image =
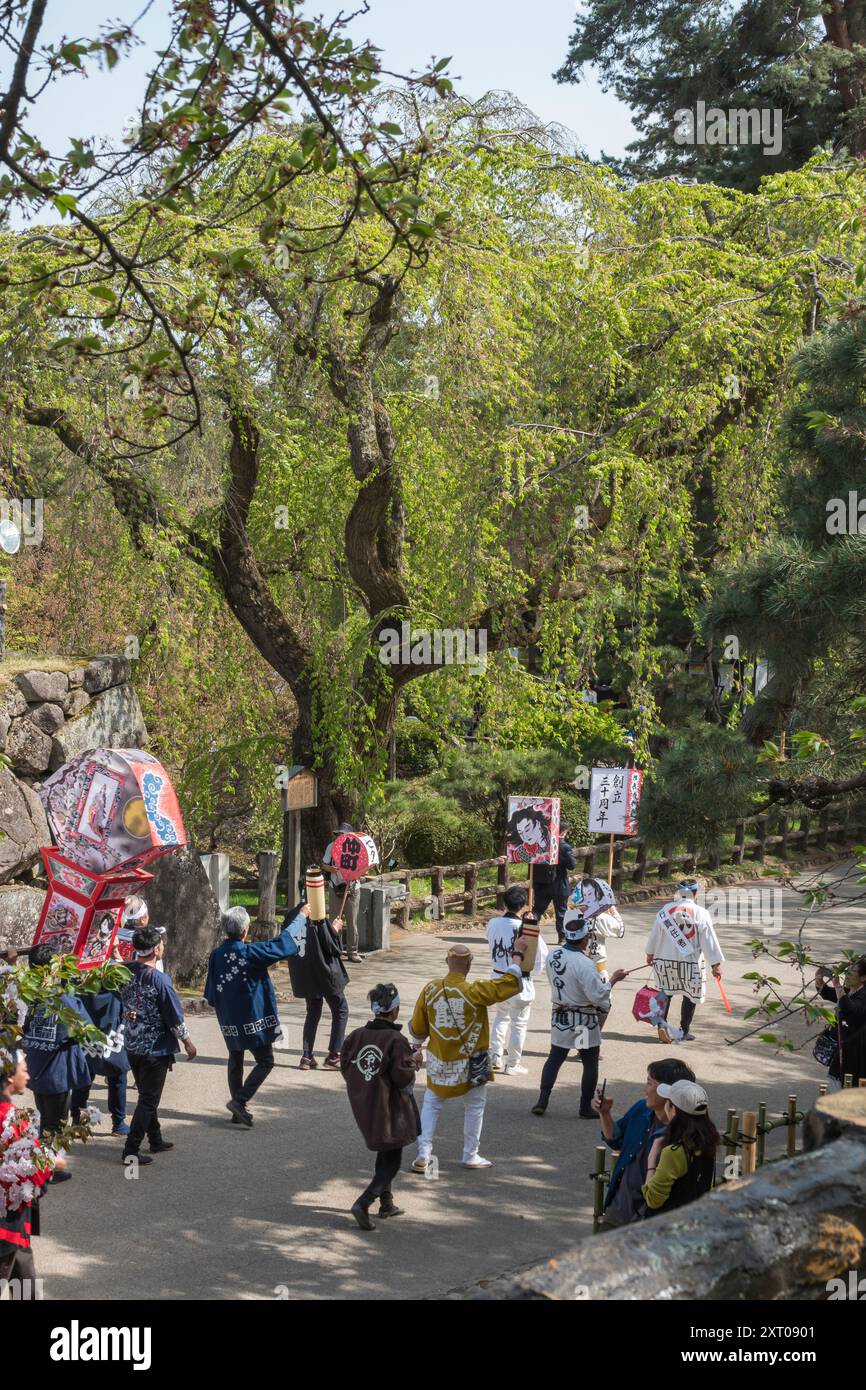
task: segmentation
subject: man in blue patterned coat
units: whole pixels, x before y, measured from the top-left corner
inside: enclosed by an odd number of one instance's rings
[[[306,903],[276,937],[268,941],[248,941],[250,918],[243,907],[234,907],[222,916],[226,938],[210,955],[204,997],[215,1009],[229,1054],[228,1081],[231,1099],[226,1103],[234,1122],[251,1127],[254,1122],[247,1105],[274,1066],[273,1043],[282,1033],[277,1012],[276,995],[268,969],[278,961],[299,954],[294,934],[310,914]],[[254,1066],[245,1083],[243,1077],[244,1057],[246,1050],[253,1054]]]

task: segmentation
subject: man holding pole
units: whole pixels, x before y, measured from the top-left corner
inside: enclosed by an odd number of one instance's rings
[[[344,822],[338,825],[335,837],[327,846],[322,861],[322,866],[331,870],[329,878],[329,903],[331,919],[342,918],[346,932],[345,939],[347,956],[350,962],[359,962],[365,958],[359,953],[358,918],[360,899],[360,879],[346,881],[339,869],[334,865],[333,850],[336,839],[345,834],[352,834],[353,830],[349,823]]]
[[[724,959],[709,912],[695,901],[702,885],[695,879],[680,881],[675,900],[662,907],[656,917],[646,945],[646,962],[654,967],[655,987],[668,996],[665,1014],[667,1018],[672,995],[682,994],[681,1026],[684,1042],[695,1039],[690,1029],[697,1004],[704,1001],[706,989],[705,961],[709,962],[714,978],[721,980],[721,965]],[[672,1040],[663,1026],[659,1026],[658,1032],[660,1041],[668,1043]]]

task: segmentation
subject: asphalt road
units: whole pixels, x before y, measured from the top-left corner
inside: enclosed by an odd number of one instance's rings
[[[167,1083],[162,1113],[164,1132],[177,1146],[129,1181],[120,1161],[121,1142],[104,1131],[69,1160],[74,1180],[50,1191],[42,1205],[43,1234],[35,1246],[46,1299],[432,1299],[555,1254],[591,1231],[591,1170],[598,1127],[577,1117],[579,1062],[566,1063],[546,1117],[529,1115],[548,1045],[548,988],[538,985],[525,1059],[529,1076],[496,1079],[488,1098],[481,1152],[495,1163],[488,1171],[470,1172],[460,1167],[462,1104],[445,1111],[436,1141],[441,1173],[435,1182],[403,1171],[394,1188],[405,1214],[364,1235],[347,1210],[367,1181],[373,1163],[353,1122],[340,1075],[297,1070],[303,1006],[293,1001],[280,1007],[290,1044],[252,1105],[257,1122],[252,1130],[231,1125],[228,1113],[223,1042],[213,1018],[190,1019],[199,1057],[179,1062]],[[755,926],[731,923],[719,929],[726,957],[725,984],[735,1012],[727,1016],[713,981],[695,1019],[696,1041],[667,1048],[631,1016],[631,999],[649,970],[617,986],[600,1065],[618,1114],[639,1097],[648,1061],[682,1051],[710,1093],[713,1116],[722,1128],[728,1107],[783,1109],[790,1093],[808,1108],[824,1076],[809,1047],[786,1056],[753,1039],[731,1046],[753,997],[751,984],[740,977],[754,965],[747,945]],[[366,991],[379,980],[396,982],[408,1013],[422,984],[444,971],[445,942],[458,939],[478,948],[476,973],[488,974],[482,929],[402,936],[393,949],[350,968],[351,1027],[366,1020]],[[846,946],[866,951],[866,908],[844,901],[819,917],[806,936],[828,960]],[[610,968],[640,965],[656,902],[624,909],[625,940],[608,943]],[[782,937],[795,933],[801,921],[796,894],[784,892]],[[784,1149],[781,1132],[769,1140],[768,1155]],[[105,1091],[98,1083],[91,1099],[103,1108]],[[794,978],[789,967],[774,969],[783,982]],[[759,886],[771,893],[776,882],[765,880]],[[320,1056],[327,1041],[323,1019]]]

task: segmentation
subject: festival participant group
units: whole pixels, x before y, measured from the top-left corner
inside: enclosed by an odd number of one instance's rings
[[[563,841],[555,870],[530,908],[527,888],[515,883],[504,892],[503,910],[486,925],[489,954],[479,978],[469,979],[474,960],[468,945],[450,945],[444,974],[423,986],[403,1031],[400,993],[392,983],[379,983],[369,992],[370,1020],[347,1035],[346,961],[359,960],[357,924],[359,893],[345,884],[327,849],[323,861],[330,873],[330,914],[313,920],[309,901],[290,910],[278,935],[267,941],[249,940],[250,916],[238,906],[223,914],[224,939],[210,955],[204,997],[213,1006],[228,1052],[226,1105],[233,1125],[253,1128],[252,1102],[275,1065],[274,1046],[282,1034],[270,968],[285,959],[295,996],[306,1001],[300,1069],[340,1071],[355,1121],[376,1162],[370,1182],[350,1209],[361,1230],[373,1231],[378,1220],[401,1215],[392,1190],[407,1148],[415,1147],[409,1166],[416,1175],[439,1170],[434,1146],[439,1125],[450,1123],[457,1099],[463,1111],[463,1168],[482,1171],[493,1165],[481,1152],[481,1138],[491,1081],[528,1073],[522,1061],[538,977],[545,973],[550,983],[550,1047],[527,1125],[544,1120],[567,1058],[576,1052],[581,1068],[576,1118],[595,1122],[616,1158],[605,1200],[604,1226],[620,1226],[680,1207],[710,1190],[720,1137],[710,1117],[709,1096],[681,1055],[650,1061],[643,1094],[623,1110],[599,1077],[599,1059],[614,990],[630,971],[608,969],[606,942],[623,937],[625,928],[607,881],[582,874],[572,886],[573,854]],[[62,1023],[37,1006],[26,1020],[23,1054],[0,1058],[0,1128],[9,1124],[28,1087],[39,1116],[38,1143],[50,1151],[53,1137],[70,1115],[75,1123],[86,1110],[95,1076],[106,1080],[112,1134],[122,1138],[121,1163],[149,1165],[175,1147],[162,1130],[159,1106],[179,1048],[196,1057],[180,999],[163,968],[166,929],[151,923],[142,898],[129,899],[124,920],[132,941],[131,979],[118,991],[63,999],[67,1005],[106,1034],[101,1046],[73,1042]],[[651,1005],[643,1014],[663,1044],[692,1042],[696,1007],[705,999],[707,965],[720,980],[723,957],[710,915],[698,902],[699,881],[686,879],[657,915],[645,951],[654,976]],[[11,1211],[9,1195],[0,1213],[0,1278],[34,1278],[31,1244],[43,1188],[71,1179],[61,1152],[52,1168],[34,1174],[29,1199]],[[540,911],[554,905],[557,941],[549,947],[541,935]],[[328,1044],[320,1065],[315,1051],[324,1006],[330,1015]],[[52,947],[34,946],[30,964],[48,964]],[[126,1079],[131,1071],[136,1087],[136,1106],[128,1116]],[[668,1017],[674,995],[681,995],[679,1028]],[[420,1068],[426,1067],[426,1085],[419,1109],[416,1096]],[[574,1106],[567,1089],[556,1103]]]

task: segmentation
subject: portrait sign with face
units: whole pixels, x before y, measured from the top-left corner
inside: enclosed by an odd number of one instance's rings
[[[508,798],[508,813],[506,829],[506,856],[509,862],[518,863],[553,864],[557,862],[559,848],[560,798],[546,798],[513,796]]]

